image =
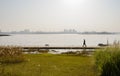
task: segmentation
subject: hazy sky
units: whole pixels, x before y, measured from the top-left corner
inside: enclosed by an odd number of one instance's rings
[[[75,29],[79,31],[113,31],[115,32],[120,31],[120,0],[0,0],[0,29],[3,31],[17,31],[26,29],[30,29],[32,31],[40,31],[38,30],[45,31],[59,31],[65,29]]]

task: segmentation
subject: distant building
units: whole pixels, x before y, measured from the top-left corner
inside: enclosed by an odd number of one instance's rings
[[[28,29],[26,29],[22,31],[17,32],[21,34],[26,34],[30,33],[30,30]]]
[[[68,30],[64,29],[64,32],[68,32]]]
[[[69,30],[65,29],[64,28],[64,32],[72,33],[70,32],[74,33],[72,32],[78,32],[74,29],[67,29]]]
[[[29,29],[25,29],[24,32],[30,32],[30,30]]]

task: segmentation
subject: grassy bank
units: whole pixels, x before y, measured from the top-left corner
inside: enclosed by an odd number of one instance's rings
[[[19,47],[11,47],[7,46],[5,47],[0,47],[0,76],[119,76],[120,74],[120,65],[119,67],[120,61],[120,50],[119,46],[113,46],[106,48],[97,50],[95,54],[92,56],[87,56],[87,55],[83,53],[83,55],[77,55],[73,53],[68,54],[50,54],[46,53],[40,54],[23,54],[23,50]]]
[[[27,58],[27,61],[22,63],[15,64],[11,64],[1,65],[0,67],[5,69],[1,69],[0,71],[2,72],[2,71],[4,72],[4,76],[93,76],[95,75],[94,68],[94,64],[93,57],[89,57],[75,56],[59,55],[43,54],[28,54],[24,56]]]

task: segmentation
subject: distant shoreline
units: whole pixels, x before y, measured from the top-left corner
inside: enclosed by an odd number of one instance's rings
[[[9,36],[11,35],[4,34],[0,34],[0,36]]]
[[[120,34],[112,33],[108,33],[110,34],[105,33],[101,33],[97,34],[93,33],[9,33],[12,34],[22,34],[20,35],[25,34],[39,34],[37,35],[42,34],[72,34],[85,35],[118,35]]]
[[[93,34],[97,35],[101,35],[104,34],[105,35],[106,34],[107,35],[120,34],[120,32],[80,32],[74,31],[76,32],[72,31],[74,32],[63,32],[65,31],[58,32],[34,32],[26,31],[28,32],[24,31],[20,32],[22,31],[15,32],[17,31],[13,32],[2,32],[1,31],[2,35],[11,34],[81,34],[85,35],[83,34],[90,35],[95,35]]]

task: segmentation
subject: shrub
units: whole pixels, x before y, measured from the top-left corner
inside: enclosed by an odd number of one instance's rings
[[[6,46],[0,46],[0,63],[16,63],[23,62],[25,59],[22,53],[22,49],[20,47]]]
[[[95,54],[96,64],[98,72],[98,74],[100,74],[102,76],[120,76],[120,48],[118,47],[109,47],[101,50],[97,50],[97,52]]]

